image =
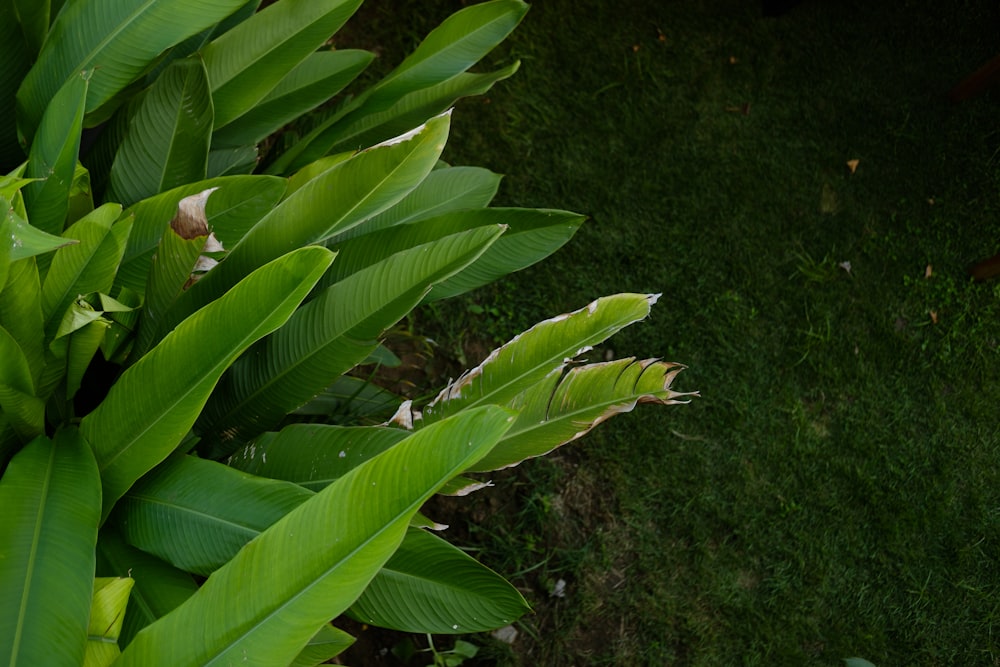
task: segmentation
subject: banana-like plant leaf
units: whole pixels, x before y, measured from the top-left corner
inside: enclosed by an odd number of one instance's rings
[[[393,226],[430,218],[458,210],[484,208],[492,201],[499,187],[501,176],[486,169],[475,167],[442,167],[434,170],[409,194],[395,205],[354,228],[329,239],[328,246],[337,245],[349,239]]]
[[[17,340],[4,328],[0,327],[0,410],[7,416],[8,422],[25,442],[44,432],[44,402],[35,395],[35,382],[30,364]]]
[[[99,533],[97,544],[97,573],[102,576],[130,577],[134,583],[118,644],[124,648],[141,629],[174,609],[196,592],[199,587],[190,575],[147,553],[128,545],[112,527],[106,526]]]
[[[95,355],[101,346],[110,324],[107,320],[100,318],[87,324],[79,330],[72,333],[69,340],[66,361],[66,400],[71,400],[75,396],[81,385],[83,377]]]
[[[0,325],[8,331],[17,342],[29,367],[33,386],[37,389],[40,376],[44,362],[43,334],[41,302],[41,290],[37,268],[34,259],[28,258],[11,263],[5,286],[0,291]]]
[[[261,219],[230,252],[227,258],[201,280],[178,301],[170,324],[218,297],[248,272],[288,249],[322,241],[334,234],[350,228],[392,206],[417,186],[435,165],[447,139],[451,116],[442,115],[391,142],[357,154],[336,164],[297,189]]]
[[[227,455],[258,434],[277,425],[284,416],[307,402],[329,385],[331,381],[365,359],[376,346],[378,337],[414,307],[433,284],[447,278],[474,261],[501,235],[502,227],[477,229],[398,253],[326,289],[300,309],[279,332],[263,341],[248,355],[236,363],[213,394],[195,428],[202,438],[199,448],[206,456],[217,459]]]
[[[515,465],[528,458],[543,455],[566,443],[583,436],[598,424],[615,415],[631,411],[639,402],[669,405],[687,402],[679,399],[696,394],[676,392],[671,387],[673,380],[683,367],[678,364],[649,359],[638,361],[632,358],[570,368],[567,372],[556,371],[515,398],[509,405],[520,412],[517,421],[497,447],[473,467],[471,471],[487,471]]]
[[[74,223],[94,210],[93,190],[91,182],[89,170],[78,162],[75,167],[73,179],[70,190],[66,225]]]
[[[205,206],[213,190],[209,189],[183,199],[179,202],[177,212],[160,240],[158,251],[154,254],[146,287],[145,304],[135,346],[131,354],[135,359],[145,353],[158,338],[158,320],[180,294],[196,280],[196,270],[203,252],[222,248],[208,228]]]
[[[216,127],[222,128],[251,109],[291,71],[326,41],[342,26],[361,4],[361,0],[281,0],[272,4],[211,42],[201,52],[212,83],[211,95],[216,106]]]
[[[313,246],[294,251],[257,270],[222,297],[183,322],[146,355],[120,376],[101,405],[82,420],[80,429],[94,447],[103,483],[103,513],[106,518],[115,501],[140,477],[169,455],[187,433],[222,373],[248,346],[284,323],[332,261],[332,254],[324,248]]]
[[[55,236],[28,224],[14,209],[12,204],[5,197],[0,197],[0,206],[4,207],[6,214],[4,218],[6,231],[11,242],[8,252],[8,256],[11,261],[32,257],[53,251],[64,246],[73,244],[79,241],[59,236]]]
[[[112,520],[128,543],[160,558],[174,566],[191,573],[206,576],[230,559],[245,544],[315,494],[293,483],[253,476],[215,462],[191,456],[180,456],[164,462],[148,474],[120,500]]]
[[[365,379],[346,375],[338,378],[328,387],[305,404],[294,410],[292,414],[303,415],[322,415],[335,422],[382,415],[387,416],[391,415],[402,401],[398,396]]]
[[[212,178],[224,176],[250,175],[258,165],[259,151],[256,145],[247,145],[236,147],[222,147],[209,151],[207,175]]]
[[[25,174],[27,178],[40,180],[27,184],[23,190],[25,206],[31,225],[51,234],[58,234],[62,231],[69,207],[69,199],[78,158],[82,129],[84,108],[91,72],[78,72],[68,78],[65,84],[60,87],[45,109],[37,134],[32,142]]]
[[[128,206],[140,200],[183,185],[205,179],[213,121],[213,106],[205,67],[200,59],[190,58],[172,63],[146,92],[131,116],[127,133],[118,150],[110,171],[110,184],[106,199]]]
[[[79,295],[95,292],[110,292],[116,271],[124,252],[131,225],[130,218],[120,219],[121,207],[116,204],[106,204],[72,225],[64,234],[65,238],[78,240],[77,244],[61,248],[55,253],[42,285],[42,310],[46,334],[49,339],[53,338],[65,312]]]
[[[120,655],[118,644],[130,592],[134,583],[133,579],[126,577],[97,577],[94,582],[94,592],[91,607],[84,667],[109,667]]]
[[[92,451],[74,428],[56,432],[54,440],[40,435],[12,458],[0,482],[0,507],[4,507],[4,519],[0,524],[0,650],[4,664],[30,666],[45,665],[77,667],[83,662],[94,580],[95,548],[100,511],[100,480]]]
[[[361,596],[348,611],[349,616],[368,624],[407,632],[441,634],[459,634],[485,631],[511,624],[531,608],[522,595],[505,579],[449,543],[421,529],[411,528],[400,546]]]
[[[290,663],[289,667],[315,667],[325,663],[351,646],[355,640],[353,636],[327,623],[320,630],[309,642],[299,655]]]
[[[302,142],[308,149],[306,156],[321,150],[328,152],[341,150],[351,146],[367,146],[396,134],[423,118],[429,117],[454,106],[459,99],[486,93],[498,82],[510,77],[520,68],[520,62],[516,61],[509,66],[487,73],[462,73],[434,85],[416,90],[405,95],[384,111],[361,113],[334,125],[329,133],[310,133]],[[311,145],[314,135],[316,146]]]
[[[280,200],[285,190],[285,179],[267,176],[231,176],[210,179],[186,185],[144,200],[130,207],[127,212],[133,215],[135,220],[116,281],[139,293],[144,292],[153,253],[183,199],[208,190],[214,190],[205,207],[206,224],[226,248],[231,248]]]
[[[292,424],[277,432],[265,433],[228,460],[230,466],[245,472],[274,479],[286,480],[313,491],[319,491],[357,466],[397,444],[408,436],[408,432],[397,428],[370,426],[345,427],[319,424]]]
[[[353,49],[322,51],[311,54],[283,78],[281,82],[248,111],[213,133],[213,147],[235,147],[258,143],[290,122],[336,95],[365,69],[374,57],[370,52]]]
[[[362,131],[356,123],[367,123],[364,118],[379,116],[377,124],[387,123],[395,116],[402,116],[399,109],[388,116],[381,115],[413,92],[434,87],[456,77],[467,70],[496,46],[515,28],[529,7],[519,0],[493,0],[462,9],[447,19],[427,36],[414,52],[386,77],[346,105],[341,110],[280,156],[268,169],[268,173],[288,173],[324,155]],[[411,110],[417,105],[411,100],[404,108]],[[367,145],[352,142],[352,147]]]
[[[392,226],[330,247],[338,251],[339,260],[324,277],[320,284],[336,282],[357,270],[403,249],[430,242],[452,234],[482,226],[503,225],[508,229],[478,260],[450,278],[435,285],[424,301],[430,301],[457,295],[489,283],[505,275],[518,271],[547,257],[570,239],[584,220],[584,216],[568,212],[542,209],[486,208],[451,212],[418,222]]]
[[[75,0],[66,4],[55,19],[37,61],[22,82],[17,95],[19,124],[23,135],[30,140],[49,101],[63,84],[75,72],[90,70],[94,72],[86,98],[86,112],[90,113],[105,104],[144,73],[160,55],[173,46],[221,21],[245,4],[245,0],[216,0],[208,4],[197,0],[147,0],[141,3],[110,3],[104,0]]]
[[[24,161],[24,153],[18,140],[15,107],[15,97],[18,86],[30,67],[32,60],[32,55],[18,21],[14,2],[0,2],[0,62],[4,63],[0,71],[0,172],[5,173]],[[22,5],[45,4],[41,2],[34,3],[29,0],[23,0]]]
[[[620,294],[601,298],[574,312],[557,316],[541,322],[494,351],[479,365],[452,382],[423,410],[422,417],[416,424],[429,423],[467,408],[487,404],[506,405],[520,393],[623,328],[646,317],[659,295]]]
[[[50,0],[14,0],[12,4],[16,12],[17,19],[24,37],[24,41],[33,57],[38,54],[49,30],[51,5]]]
[[[213,574],[190,600],[140,633],[123,653],[119,667],[227,664],[230,660],[241,664],[266,666],[290,663],[325,624],[352,604],[400,544],[414,513],[442,485],[491,449],[509,425],[513,415],[506,410],[489,407],[469,412],[413,434],[402,443],[358,467],[285,516],[242,549],[235,557]],[[355,508],[364,506],[366,511],[360,515]]]

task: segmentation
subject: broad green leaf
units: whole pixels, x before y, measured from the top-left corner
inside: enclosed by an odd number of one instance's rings
[[[361,4],[361,0],[281,0],[270,5],[211,42],[201,51],[212,85],[211,94],[216,106],[216,126],[221,128],[251,109],[292,70],[325,42],[339,29]]]
[[[178,300],[167,323],[172,325],[201,306],[219,297],[233,284],[258,266],[291,249],[322,241],[332,235],[345,230],[392,206],[419,184],[435,164],[446,142],[450,118],[442,115],[393,142],[357,154],[333,166],[296,190],[268,213],[231,250],[226,259],[210,272]]]
[[[315,246],[294,251],[255,271],[226,294],[180,324],[154,348],[120,376],[101,405],[82,420],[80,429],[94,447],[102,477],[104,497],[104,516],[135,481],[171,453],[187,433],[222,373],[250,344],[283,324],[333,260],[330,251]]]
[[[585,352],[626,326],[646,317],[659,295],[619,294],[598,299],[582,309],[543,321],[491,353],[484,362],[448,385],[423,411],[423,423],[429,423],[471,407],[489,404],[506,405],[523,391]]]
[[[368,624],[407,632],[438,634],[460,634],[486,631],[511,624],[531,608],[522,595],[505,579],[449,543],[421,529],[411,528],[399,548],[348,612],[351,617]]]
[[[394,226],[329,246],[338,250],[339,261],[323,279],[321,285],[337,281],[359,269],[401,250],[430,242],[452,234],[482,226],[505,225],[506,231],[480,258],[456,275],[434,286],[424,301],[438,300],[466,292],[538,262],[565,244],[582,224],[584,217],[573,213],[543,209],[488,208],[450,212],[430,219]]]
[[[4,519],[0,524],[0,648],[4,664],[32,667],[43,665],[77,667],[83,662],[94,579],[94,551],[100,514],[100,482],[93,454],[74,428],[57,432],[54,441],[40,435],[12,458],[0,482],[0,507],[4,507]]]
[[[191,575],[176,568],[155,557],[129,545],[110,527],[106,526],[99,533],[97,544],[97,573],[104,576],[130,577],[134,583],[128,607],[119,638],[119,646],[125,647],[141,629],[174,609],[196,592],[198,587]]]
[[[177,212],[160,240],[157,251],[152,258],[139,331],[132,355],[137,358],[146,352],[159,337],[159,320],[179,295],[195,281],[195,273],[203,252],[220,247],[208,228],[205,206],[213,191],[209,189],[183,199],[179,202]]]
[[[370,63],[374,56],[368,51],[345,49],[312,53],[281,80],[258,104],[213,133],[212,141],[214,147],[241,146],[258,143],[290,122],[328,100],[338,93]]]
[[[35,227],[51,234],[59,234],[63,229],[69,206],[69,199],[78,158],[82,128],[84,108],[91,72],[78,72],[71,75],[48,102],[37,133],[32,142],[25,176],[34,179],[44,179],[27,184],[23,190],[24,201],[30,223]]]
[[[211,178],[227,176],[250,175],[258,165],[259,151],[256,145],[247,145],[237,147],[223,147],[211,150],[208,155],[207,176]]]
[[[361,418],[382,415],[391,415],[402,401],[398,396],[365,379],[346,375],[338,378],[328,387],[314,397],[307,403],[294,410],[293,414],[302,415],[322,415],[335,422],[354,421]]]
[[[462,73],[442,82],[408,93],[383,111],[359,111],[335,125],[331,133],[311,133],[299,143],[309,147],[308,156],[318,150],[329,152],[353,146],[367,146],[396,134],[424,118],[430,117],[454,106],[459,99],[486,93],[498,82],[511,77],[519,68],[520,62],[516,61],[510,65],[490,73]],[[306,143],[311,136],[316,136],[316,147]],[[332,145],[327,144],[332,139]]]
[[[55,253],[42,285],[42,309],[46,334],[50,339],[54,336],[65,312],[78,296],[98,292],[110,292],[116,271],[123,255],[131,223],[129,218],[119,219],[121,208],[118,204],[106,204],[72,225],[63,235],[68,239],[75,239],[79,243],[61,248]]]
[[[49,0],[13,0],[13,6],[26,44],[32,56],[37,55],[40,50],[49,30],[51,5]]]
[[[23,135],[30,139],[49,100],[74,72],[93,70],[93,74],[87,94],[86,109],[88,113],[103,105],[143,74],[159,56],[169,48],[214,25],[244,5],[246,0],[217,0],[207,3],[196,0],[145,0],[141,3],[100,0],[75,0],[66,4],[55,20],[37,61],[21,85],[17,95],[19,124]]]
[[[200,58],[190,58],[176,62],[166,69],[146,92],[130,119],[128,132],[119,148],[110,172],[110,185],[106,198],[128,206],[140,200],[185,184],[205,179],[213,121],[213,108],[206,71]]]
[[[404,115],[418,106],[426,108],[428,98],[443,99],[443,95],[435,94],[403,103],[402,108],[381,116],[408,95],[420,90],[429,89],[454,79],[478,61],[509,35],[529,7],[519,0],[493,0],[462,9],[447,19],[427,36],[414,52],[386,77],[346,105],[341,110],[288,150],[268,169],[268,173],[288,173],[321,156],[372,126],[367,123],[381,125]],[[448,101],[436,111],[451,106]],[[354,141],[352,147],[367,145]],[[480,82],[487,87],[491,86],[483,78]],[[463,81],[461,87],[470,87],[469,82]],[[429,111],[424,117],[437,112]],[[458,93],[456,98],[468,93]],[[393,136],[391,132],[382,136]]]
[[[113,518],[122,536],[128,543],[156,556],[176,567],[191,573],[207,576],[235,555],[242,546],[303,502],[312,497],[313,493],[293,483],[253,476],[215,462],[191,456],[180,456],[164,462],[148,474],[119,501]]]
[[[558,370],[525,391],[508,404],[519,413],[514,425],[497,447],[473,467],[473,471],[493,470],[514,465],[527,458],[543,455],[564,444],[583,436],[598,424],[618,414],[629,412],[639,403],[670,405],[686,402],[678,399],[693,394],[677,392],[671,389],[672,382],[683,367],[677,364],[650,359],[639,361],[629,358],[608,362],[575,367],[564,373]]]
[[[17,340],[4,328],[0,327],[0,409],[6,415],[9,422],[22,440],[26,441],[44,432],[44,402],[35,395],[35,382],[30,364]]]
[[[69,337],[66,361],[66,399],[70,400],[75,396],[81,385],[84,375],[88,369],[92,360],[102,344],[110,323],[103,319],[96,319],[73,333]]]
[[[73,179],[70,190],[66,224],[72,224],[90,213],[94,210],[93,191],[89,170],[85,166],[78,162],[75,167]]]
[[[33,386],[37,387],[44,362],[43,331],[43,323],[41,305],[41,291],[37,267],[33,258],[18,260],[11,264],[6,283],[0,291],[0,326],[4,327],[18,343],[30,370]]]
[[[326,662],[351,646],[355,640],[353,636],[327,623],[320,630],[309,642],[299,655],[290,663],[289,667],[315,667]]]
[[[225,456],[259,433],[276,426],[284,416],[307,402],[330,384],[332,380],[364,360],[375,347],[382,332],[403,317],[416,305],[431,286],[460,270],[481,255],[503,230],[496,227],[478,229],[398,253],[326,289],[297,311],[282,330],[262,342],[245,357],[236,363],[213,394],[194,430],[203,437],[198,449],[211,458]]]
[[[180,200],[207,190],[214,190],[205,207],[206,223],[226,248],[232,248],[281,198],[285,189],[285,179],[266,176],[230,176],[210,179],[186,185],[139,202],[128,209],[135,219],[117,279],[118,284],[125,285],[137,292],[144,292],[152,255],[169,222],[176,215]]]
[[[478,167],[445,167],[433,170],[413,191],[395,205],[354,228],[331,239],[329,244],[334,245],[349,239],[392,226],[430,218],[454,211],[486,207],[496,194],[502,176]]]
[[[473,463],[491,448],[509,425],[510,413],[503,409],[489,408],[470,412],[415,433],[395,447],[358,467],[282,518],[245,547],[224,566],[212,574],[195,595],[175,611],[142,631],[123,653],[119,667],[241,664],[267,666],[290,663],[323,626],[353,603],[402,541],[412,515],[442,484]]]
[[[408,436],[408,432],[397,428],[379,427],[347,427],[318,424],[292,424],[277,432],[265,433],[228,460],[230,466],[249,473],[274,479],[290,481],[313,491],[319,491],[357,466],[392,447]]]
[[[135,580],[127,577],[97,577],[94,582],[94,590],[90,614],[84,667],[109,667],[120,654],[117,641],[121,633],[127,602]]]
[[[4,227],[11,242],[8,251],[10,261],[15,261],[53,251],[64,246],[76,243],[76,239],[69,239],[51,234],[30,225],[15,211],[12,204],[5,198],[0,195],[0,206],[3,206],[6,213],[4,217]]]
[[[0,3],[0,62],[4,63],[0,71],[0,171],[5,173],[24,161],[24,152],[18,140],[15,107],[15,97],[17,89],[31,65],[32,56],[18,21],[14,3],[9,1]],[[23,4],[29,5],[33,4],[32,0],[22,0]]]
[[[451,16],[429,34],[412,54],[375,86],[365,103],[371,105],[397,99],[403,94],[444,81],[466,70],[477,62],[510,34],[528,10],[528,5],[518,0],[492,0],[464,8]]]

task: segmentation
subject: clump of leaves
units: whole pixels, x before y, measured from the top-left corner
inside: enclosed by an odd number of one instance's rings
[[[11,172],[0,180],[0,467],[0,504],[9,511],[0,531],[0,644],[11,665],[321,664],[353,641],[329,622],[342,613],[375,625],[421,633],[463,633],[508,625],[529,607],[506,580],[432,533],[419,508],[435,493],[464,494],[484,482],[472,476],[544,454],[639,403],[675,404],[684,396],[670,388],[680,366],[655,360],[577,364],[579,355],[649,313],[655,295],[625,294],[598,299],[583,309],[542,322],[503,346],[418,411],[407,401],[383,424],[328,424],[329,406],[371,400],[350,370],[373,359],[392,359],[381,336],[417,305],[467,292],[546,257],[573,236],[583,217],[563,211],[489,207],[500,178],[484,169],[441,164],[455,98],[484,91],[517,67],[485,74],[466,71],[512,30],[527,7],[517,0],[493,0],[455,13],[383,80],[343,101],[309,136],[258,173],[257,152],[268,134],[334,95],[361,71],[371,55],[324,47],[360,0],[280,0],[263,9],[247,0],[40,3],[0,2],[6,75],[0,83],[0,102],[8,107],[0,132],[0,158]]]

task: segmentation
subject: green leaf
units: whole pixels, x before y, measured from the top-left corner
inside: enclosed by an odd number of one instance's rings
[[[338,93],[370,63],[374,56],[368,51],[345,49],[312,53],[289,73],[257,104],[224,127],[215,131],[212,138],[213,146],[220,147],[240,146],[258,143],[290,122],[328,100]]]
[[[83,120],[84,108],[91,72],[84,72],[71,75],[48,102],[37,133],[32,142],[25,177],[33,179],[43,179],[28,184],[22,189],[29,220],[33,226],[51,234],[59,234],[63,229],[69,207],[69,199],[78,158]]]
[[[419,184],[436,163],[446,141],[449,127],[449,116],[443,116],[431,120],[405,137],[401,137],[395,142],[364,151],[336,164],[297,189],[261,219],[230,252],[226,259],[180,298],[167,322],[169,327],[201,306],[219,297],[233,284],[255,268],[290,249],[321,241],[336,233],[347,229],[392,206]]]
[[[490,208],[456,211],[416,222],[397,225],[346,241],[342,244],[329,246],[338,251],[339,261],[324,278],[321,284],[340,280],[357,270],[403,249],[431,242],[446,236],[482,226],[502,225],[507,228],[503,235],[478,259],[459,273],[434,286],[424,301],[446,298],[472,290],[544,259],[568,241],[582,224],[584,217],[570,212],[539,209]]]
[[[353,636],[326,623],[320,630],[309,642],[299,655],[291,662],[289,667],[313,667],[325,663],[351,646],[355,640]]]
[[[280,200],[285,190],[285,179],[267,176],[228,176],[192,183],[144,200],[130,207],[126,213],[132,214],[135,220],[117,278],[118,284],[125,285],[137,292],[144,292],[153,253],[182,199],[209,190],[214,190],[205,207],[206,223],[226,248],[231,248]]]
[[[98,577],[94,582],[94,592],[91,607],[84,667],[109,667],[120,654],[117,641],[120,635],[130,592],[135,581],[127,577],[120,578]]]
[[[356,10],[362,0],[280,0],[262,10],[213,41],[203,49],[202,53],[212,86],[212,94],[216,108],[216,126],[221,128],[251,109],[289,73],[335,33]]]
[[[391,415],[402,401],[398,396],[365,379],[346,375],[338,378],[328,387],[292,413],[299,415],[322,415],[337,422],[354,421],[366,417],[372,417],[380,415]]]
[[[213,149],[209,152],[208,159],[207,175],[213,178],[223,176],[250,175],[258,165],[259,151],[256,145],[247,145],[236,147],[225,147]]]
[[[99,575],[125,577],[131,577],[134,583],[131,593],[130,601],[119,638],[119,645],[124,648],[141,629],[174,609],[196,592],[199,587],[190,575],[153,556],[128,545],[111,527],[105,526],[99,533],[97,545],[97,570]]]
[[[0,647],[3,663],[11,665],[64,665],[76,667],[83,662],[93,587],[95,548],[100,511],[100,483],[97,468],[91,450],[74,429],[57,432],[54,440],[39,436],[13,457],[0,481],[0,507],[4,507],[4,519],[0,524]]]
[[[157,251],[153,256],[146,288],[145,303],[135,346],[131,355],[136,358],[144,354],[161,335],[158,321],[180,294],[194,283],[196,270],[202,253],[211,246],[217,250],[220,246],[209,230],[205,210],[206,204],[213,190],[209,189],[181,200],[176,214],[171,220],[167,231],[161,237]]]
[[[445,167],[433,170],[414,190],[392,207],[350,230],[336,236],[330,240],[329,245],[338,244],[348,239],[367,234],[384,228],[430,218],[454,211],[486,207],[496,194],[502,176],[478,167]]]
[[[17,15],[17,20],[20,25],[26,45],[33,56],[38,54],[47,35],[50,23],[50,0],[13,0],[12,4]]]
[[[439,487],[489,450],[509,425],[510,412],[486,407],[416,433],[395,447],[355,469],[284,517],[246,546],[224,566],[212,574],[195,595],[175,611],[142,631],[123,653],[119,667],[168,665],[220,665],[232,661],[241,664],[266,666],[291,663],[322,626],[353,603],[402,541],[410,518]]]
[[[249,473],[270,478],[289,481],[313,491],[319,491],[357,466],[392,447],[408,436],[408,432],[400,429],[374,426],[366,427],[347,427],[318,424],[292,424],[277,432],[265,433],[228,460],[230,466]]]
[[[225,456],[259,433],[276,425],[284,416],[307,402],[330,384],[333,379],[351,369],[369,355],[383,331],[403,317],[418,303],[431,285],[452,275],[480,256],[503,230],[497,227],[478,229],[398,253],[328,288],[297,311],[282,330],[261,343],[248,355],[236,363],[213,394],[196,426],[202,440],[198,449],[211,458]]]
[[[399,548],[348,612],[351,617],[368,624],[407,632],[438,634],[460,634],[486,631],[511,624],[531,608],[522,595],[505,579],[449,543],[421,529],[411,528]]]
[[[70,400],[75,396],[81,385],[84,375],[98,350],[101,346],[110,324],[106,319],[96,319],[71,334],[67,351],[66,392],[66,399]]]
[[[206,576],[228,561],[242,546],[303,502],[312,497],[313,493],[293,483],[252,476],[219,463],[191,456],[180,456],[164,462],[148,474],[119,501],[113,520],[128,543],[185,571]]]
[[[6,283],[0,291],[0,325],[6,329],[17,342],[29,367],[33,385],[37,388],[44,361],[43,333],[41,303],[41,291],[35,259],[28,258],[11,263]]]
[[[71,226],[63,235],[68,239],[73,239],[79,242],[57,250],[42,284],[42,310],[46,334],[49,339],[53,338],[65,312],[79,295],[110,291],[118,265],[124,253],[127,237],[131,228],[131,220],[127,218],[119,220],[122,208],[116,204],[105,204]]]
[[[128,206],[144,198],[193,182],[205,179],[213,121],[213,108],[206,71],[200,59],[190,58],[175,62],[164,71],[146,92],[130,119],[128,132],[119,148],[110,172],[110,186],[105,198]]]
[[[517,61],[494,72],[476,74],[462,73],[439,83],[407,93],[391,106],[381,111],[360,111],[334,125],[330,133],[320,133],[312,132],[299,143],[304,147],[308,147],[309,151],[306,155],[312,155],[318,150],[325,152],[336,151],[351,146],[366,146],[394,135],[424,118],[430,117],[454,106],[457,101],[462,98],[486,93],[498,82],[512,76],[519,68],[521,62]]]
[[[35,64],[24,80],[17,94],[19,123],[23,135],[30,140],[46,106],[55,93],[74,72],[93,70],[86,101],[86,112],[90,113],[103,105],[141,76],[161,54],[171,47],[214,25],[245,4],[245,0],[218,0],[208,3],[192,0],[146,0],[141,3],[110,3],[103,0],[75,0],[66,4],[53,23],[49,36]]]
[[[0,195],[0,206],[4,207],[6,214],[4,218],[6,232],[12,240],[9,249],[9,258],[12,262],[50,252],[67,245],[74,244],[76,240],[50,234],[28,224],[14,209],[13,205],[5,198]]]
[[[17,89],[30,67],[33,59],[16,16],[15,3],[3,1],[0,5],[0,62],[4,63],[0,71],[0,172],[6,172],[14,168],[24,160],[24,152],[18,140],[15,106],[15,97]],[[44,4],[31,0],[22,0],[22,4],[30,6]]]
[[[10,424],[22,440],[26,441],[44,432],[44,402],[35,396],[35,382],[30,364],[17,340],[5,329],[0,326],[0,410],[5,413]]]
[[[527,458],[543,455],[568,442],[583,436],[598,424],[618,414],[629,412],[639,403],[670,405],[688,402],[677,399],[693,394],[677,392],[671,389],[672,382],[683,367],[677,364],[650,359],[639,361],[628,358],[611,362],[591,364],[572,368],[563,374],[559,369],[525,391],[507,405],[520,413],[515,424],[496,448],[473,467],[473,471],[493,470],[514,465]]]
[[[646,317],[659,295],[620,294],[598,299],[582,309],[541,322],[491,353],[484,362],[448,385],[423,411],[423,423],[429,423],[468,408],[489,404],[506,405],[523,391],[564,366],[570,360],[582,354],[626,326]]]
[[[187,433],[223,371],[251,344],[283,324],[333,260],[330,251],[315,246],[297,250],[257,270],[222,297],[181,323],[154,348],[120,376],[100,406],[81,421],[81,430],[94,447],[102,477],[104,497],[104,516],[135,481],[171,453]]]
[[[339,145],[366,146],[356,140],[357,136],[377,125],[389,124],[394,118],[409,118],[410,125],[418,107],[425,111],[424,118],[448,107],[458,97],[475,92],[461,92],[460,89],[479,90],[488,89],[492,82],[510,75],[517,66],[489,75],[470,75],[475,79],[457,78],[494,48],[515,28],[529,7],[519,0],[493,0],[462,9],[447,19],[427,36],[414,52],[386,77],[357,97],[276,160],[269,169],[269,173],[288,173],[320,157]],[[433,93],[425,92],[437,86],[450,87],[455,94],[448,102],[441,89]],[[425,91],[422,95],[401,103],[404,98],[418,91]],[[432,100],[441,107],[433,111],[428,103]],[[393,131],[381,135],[393,136]],[[397,103],[399,108],[389,111]]]

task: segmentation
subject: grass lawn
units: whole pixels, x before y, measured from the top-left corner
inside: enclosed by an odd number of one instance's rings
[[[459,104],[446,160],[507,173],[497,204],[572,209],[591,218],[570,244],[547,261],[460,301],[418,314],[417,329],[434,332],[442,356],[466,357],[543,319],[616,291],[663,292],[652,317],[610,341],[615,355],[660,356],[688,364],[674,388],[702,392],[689,406],[637,409],[555,454],[494,476],[496,487],[469,499],[463,544],[522,588],[537,612],[521,620],[512,649],[478,636],[482,665],[839,665],[855,655],[879,665],[1000,665],[1000,281],[971,284],[967,266],[1000,250],[1000,87],[956,106],[945,99],[949,88],[1000,51],[1000,6],[991,0],[886,2],[807,0],[783,17],[764,19],[752,1],[538,0],[496,61],[522,60],[522,70],[487,96]],[[407,1],[365,10],[388,61],[462,3]],[[561,578],[565,597],[549,595]]]

